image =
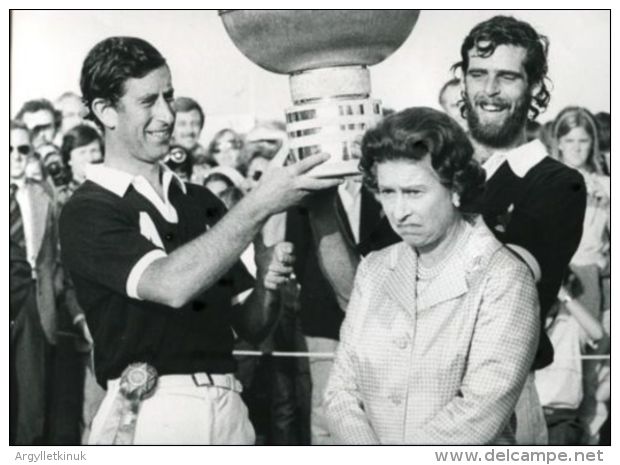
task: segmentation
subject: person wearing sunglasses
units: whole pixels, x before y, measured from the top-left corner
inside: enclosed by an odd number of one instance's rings
[[[19,445],[33,445],[47,442],[46,427],[50,419],[47,389],[51,374],[51,359],[57,336],[57,299],[62,293],[62,273],[59,261],[56,231],[56,206],[50,193],[43,183],[26,178],[28,164],[34,153],[30,132],[22,122],[10,121],[10,202],[20,213],[21,219],[18,225],[10,225],[19,230],[26,258],[32,270],[32,276],[36,284],[36,301],[18,315],[11,329],[11,341],[16,370],[17,405],[15,443]]]

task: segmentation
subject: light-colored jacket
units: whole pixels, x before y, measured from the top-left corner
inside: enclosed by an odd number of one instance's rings
[[[497,241],[479,218],[473,226],[468,224],[444,269],[417,294],[417,256],[413,249],[402,242],[369,255],[359,266],[335,361],[325,394],[326,409],[331,432],[339,442],[350,444],[481,444],[514,442],[510,419],[534,358],[539,338],[539,305],[534,282],[529,269]]]

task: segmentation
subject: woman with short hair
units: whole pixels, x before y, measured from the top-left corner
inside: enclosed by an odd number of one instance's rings
[[[528,268],[495,238],[471,205],[484,185],[484,173],[472,156],[474,151],[464,131],[449,116],[428,108],[411,108],[389,116],[363,136],[361,166],[366,184],[375,190],[389,222],[402,241],[366,256],[358,267],[354,287],[340,335],[340,343],[326,391],[325,402],[331,431],[338,442],[350,444],[481,444],[514,442],[513,413],[536,352],[539,334],[539,307],[534,280]]]

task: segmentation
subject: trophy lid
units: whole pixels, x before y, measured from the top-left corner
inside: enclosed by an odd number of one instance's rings
[[[384,60],[404,43],[417,21],[420,11],[416,10],[220,10],[220,15],[228,34],[242,53],[252,61],[266,70],[283,74],[291,74],[299,71],[320,68],[351,65],[374,65]]]

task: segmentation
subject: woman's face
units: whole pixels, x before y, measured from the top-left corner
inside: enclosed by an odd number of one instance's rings
[[[96,140],[88,144],[74,149],[70,153],[70,162],[74,180],[81,183],[86,178],[85,170],[88,165],[94,163],[100,163],[103,159],[103,155],[101,149],[101,145],[99,141]]]
[[[430,252],[443,242],[451,225],[458,219],[460,214],[451,202],[452,192],[440,183],[440,178],[430,164],[430,157],[426,156],[421,161],[407,160],[397,160],[381,162],[376,167],[379,200],[393,229],[407,244],[421,253]]]
[[[241,144],[235,134],[229,131],[222,133],[215,145],[213,154],[214,158],[219,166],[228,166],[233,168],[237,168],[239,161]]]
[[[582,168],[585,166],[591,151],[592,145],[592,139],[584,127],[575,127],[569,132],[558,139],[558,147],[561,154],[562,161],[567,165],[574,168]]]

